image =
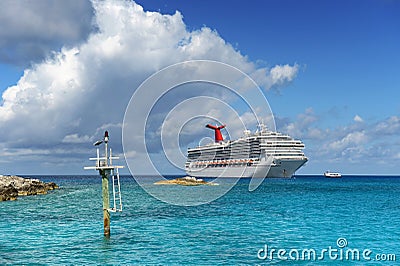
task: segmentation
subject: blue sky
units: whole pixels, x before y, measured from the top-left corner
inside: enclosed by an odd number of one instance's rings
[[[373,118],[377,115],[389,116],[398,113],[400,108],[395,100],[399,94],[399,67],[400,53],[398,49],[400,41],[400,20],[399,15],[400,3],[396,1],[285,1],[252,1],[248,3],[241,1],[196,1],[192,2],[172,1],[137,1],[149,9],[170,13],[180,9],[189,28],[197,29],[204,25],[216,30],[224,39],[253,61],[259,61],[263,64],[271,65],[298,62],[303,68],[294,84],[282,94],[286,97],[267,96],[275,98],[269,101],[275,111],[284,115],[291,115],[295,112],[300,112],[305,108],[311,106],[320,111],[326,110],[334,106],[347,108],[351,120],[356,112]],[[288,109],[284,102],[286,98],[301,99],[296,105]],[[382,104],[378,99],[387,103],[389,94],[393,100],[393,104]],[[379,110],[379,114],[374,113]]]
[[[103,121],[91,124],[94,115],[82,107],[89,104],[96,111],[96,103],[85,100],[68,90],[70,85],[83,96],[95,95],[100,103],[106,89],[101,86],[115,87],[117,82],[130,84],[131,92],[118,91],[114,95],[127,98],[147,76],[166,65],[191,58],[216,60],[231,63],[228,59],[210,52],[177,55],[173,60],[164,58],[162,45],[180,34],[194,34],[206,26],[227,44],[221,48],[247,63],[237,66],[247,73],[257,69],[270,69],[278,65],[299,66],[295,77],[280,85],[265,89],[265,93],[276,119],[277,129],[303,140],[307,147],[305,151],[310,160],[298,174],[319,174],[328,169],[341,171],[345,174],[399,174],[400,148],[400,69],[398,63],[400,59],[400,1],[247,1],[208,1],[136,1],[145,10],[168,15],[169,24],[178,25],[173,33],[157,34],[157,29],[147,28],[143,34],[150,32],[159,43],[160,59],[141,55],[135,51],[154,44],[135,39],[137,31],[124,32],[125,24],[111,23],[112,13],[106,13],[119,3],[128,13],[130,3],[121,1],[106,1],[109,5],[82,1],[56,4],[60,7],[46,5],[47,1],[34,2],[25,7],[19,2],[1,2],[2,25],[0,49],[0,88],[2,92],[24,79],[22,98],[10,100],[15,116],[3,120],[2,129],[5,133],[12,127],[21,127],[17,133],[11,130],[9,135],[2,138],[0,167],[7,173],[23,174],[82,173],[86,153],[93,152],[87,143],[100,136],[100,132],[108,125],[118,139],[126,101]],[[135,40],[130,45],[130,66],[112,45],[108,45],[109,37],[119,35],[128,40]],[[51,94],[56,100],[59,91],[65,91],[72,104],[58,110],[35,105],[47,100]],[[46,124],[23,122],[36,120],[22,111],[26,100],[26,108],[44,121],[62,121],[53,131],[52,127],[58,122]],[[62,73],[69,73],[77,86],[67,82],[52,83],[50,79],[58,80]],[[101,63],[92,59],[101,45],[102,54],[109,53],[109,57],[100,58]],[[77,48],[81,53],[70,52],[71,61],[63,61],[67,53],[61,51]],[[43,69],[46,64],[54,68],[54,76],[48,77]],[[30,142],[29,131],[37,131],[38,135]],[[82,71],[87,76],[74,74],[80,66],[85,66]],[[133,29],[152,27],[140,22]],[[177,9],[183,18],[183,25],[175,14]],[[214,42],[216,36],[202,35]],[[41,19],[32,19],[33,14],[42,15]],[[175,172],[174,168],[165,167],[167,172]],[[101,80],[102,86],[91,80]],[[88,85],[79,90],[80,83]],[[47,86],[53,86],[57,91],[50,90]],[[131,70],[133,78],[127,79]],[[95,40],[97,45],[89,49]],[[32,93],[29,83],[35,88]],[[45,25],[56,25],[55,29]]]

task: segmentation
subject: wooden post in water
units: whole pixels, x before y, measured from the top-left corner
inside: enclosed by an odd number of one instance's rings
[[[105,168],[107,169],[100,169],[99,172],[102,177],[102,188],[103,210],[104,233],[105,237],[109,237],[110,235],[110,215],[109,211],[110,207],[109,200],[109,188],[108,183],[111,172],[111,169]],[[109,167],[108,145],[109,136],[108,135],[108,131],[105,131],[104,139],[105,147],[105,167]]]
[[[110,212],[122,211],[122,203],[119,180],[119,175],[117,170],[115,175],[115,171],[119,168],[123,168],[123,166],[112,166],[112,159],[119,159],[119,157],[111,157],[111,148],[109,153],[108,150],[108,139],[109,141],[108,131],[105,131],[104,140],[95,142],[94,145],[97,146],[103,143],[105,144],[105,157],[100,157],[99,153],[99,149],[97,149],[97,158],[90,158],[90,160],[96,160],[96,166],[83,167],[86,169],[93,169],[98,170],[100,175],[102,179],[102,189],[103,211],[104,236],[110,237]],[[109,180],[111,176],[113,184],[113,193],[114,207],[110,209],[109,186]],[[119,207],[117,210],[116,203],[116,194],[119,198]],[[115,191],[115,184],[115,180],[117,183],[117,191]]]
[[[107,237],[111,236],[110,235],[110,215],[109,208],[110,210],[109,197],[109,182],[110,170],[100,170],[100,173],[102,177],[102,189],[103,207],[103,211],[104,231],[104,235]]]

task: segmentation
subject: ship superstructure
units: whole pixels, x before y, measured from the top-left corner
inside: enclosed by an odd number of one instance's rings
[[[268,130],[261,124],[256,132],[252,133],[246,129],[243,136],[236,140],[224,140],[220,131],[224,126],[205,125],[215,131],[215,142],[206,145],[188,149],[188,157],[185,166],[186,173],[191,176],[198,177],[292,177],[293,173],[306,163],[308,159],[303,152],[305,146],[300,140],[296,140],[287,135]]]

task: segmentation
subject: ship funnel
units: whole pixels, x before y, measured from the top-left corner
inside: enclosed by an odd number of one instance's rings
[[[212,126],[214,125],[207,124],[206,127],[214,130],[215,132],[215,142],[217,143],[223,141],[223,138],[220,130],[224,128],[225,128],[226,125],[216,126]]]

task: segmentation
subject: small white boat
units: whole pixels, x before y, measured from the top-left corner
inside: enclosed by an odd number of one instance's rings
[[[330,178],[340,178],[342,177],[341,173],[335,172],[326,171],[324,174],[325,177]]]

